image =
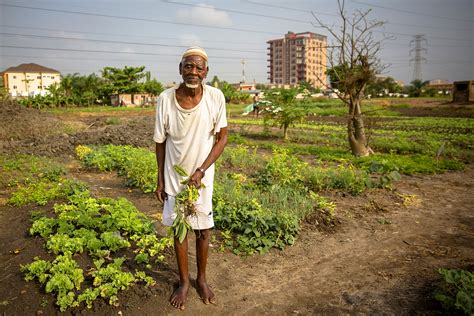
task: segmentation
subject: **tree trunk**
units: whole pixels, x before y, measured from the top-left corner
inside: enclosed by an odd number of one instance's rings
[[[288,138],[288,126],[285,125],[283,128],[284,130],[284,137],[283,137],[286,141]]]
[[[351,100],[350,104],[348,124],[348,138],[351,150],[353,155],[359,157],[367,156],[371,153],[371,149],[367,145],[367,143],[364,126],[360,108],[360,100]]]

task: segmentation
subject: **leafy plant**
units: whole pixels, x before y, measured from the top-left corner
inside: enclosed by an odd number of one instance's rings
[[[46,205],[49,201],[67,196],[71,194],[76,190],[83,190],[85,185],[77,181],[62,178],[51,180],[47,178],[44,178],[37,181],[31,181],[23,185],[19,185],[17,190],[13,192],[8,201],[9,204],[16,206],[20,206],[32,203],[39,205]]]
[[[108,198],[94,199],[87,190],[77,190],[67,197],[67,203],[57,204],[52,207],[57,217],[36,216],[30,229],[30,234],[39,235],[45,239],[46,250],[58,256],[51,262],[36,258],[32,263],[22,266],[21,270],[25,273],[25,280],[30,281],[36,279],[45,286],[45,292],[56,294],[56,303],[62,312],[68,308],[78,306],[82,301],[91,309],[93,301],[100,297],[108,299],[110,304],[116,305],[118,301],[118,293],[138,281],[143,282],[148,286],[154,284],[154,280],[143,272],[139,273],[137,278],[130,272],[122,271],[121,265],[125,262],[125,258],[114,259],[113,263],[105,265],[105,259],[110,260],[116,251],[125,248],[132,248],[133,252],[138,252],[137,261],[147,262],[153,258],[156,262],[164,259],[162,253],[165,248],[171,245],[169,238],[158,239],[153,224],[145,215],[141,213],[128,201],[122,198],[115,200]],[[72,256],[84,251],[98,260],[94,260],[96,268],[89,272],[95,278],[92,287],[83,287],[84,273]],[[132,246],[132,242],[136,242],[136,246]]]
[[[455,309],[463,312],[467,315],[474,315],[474,273],[465,270],[455,269],[439,269],[438,272],[442,275],[444,280],[446,283],[438,290],[434,294],[434,298],[442,303],[443,307],[448,310],[452,310]]]
[[[199,192],[196,186],[189,184],[189,176],[185,170],[179,165],[174,165],[173,167],[176,173],[180,176],[185,178],[180,182],[185,185],[184,189],[176,195],[175,200],[175,205],[174,210],[177,216],[173,222],[171,229],[173,236],[178,238],[179,242],[182,243],[186,237],[188,232],[193,230],[187,219],[192,216],[197,216],[196,211],[195,204],[199,197]]]

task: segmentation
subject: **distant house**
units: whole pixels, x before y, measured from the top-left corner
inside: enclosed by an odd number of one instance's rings
[[[474,80],[469,80],[471,81],[458,81],[453,83],[453,102],[474,102]]]
[[[132,107],[139,106],[154,105],[157,99],[157,97],[151,94],[145,93],[138,93],[134,94],[115,94],[111,95],[111,106],[121,106]]]
[[[434,79],[436,80],[431,80],[427,86],[429,88],[431,88],[435,90],[439,93],[442,93],[447,94],[452,92],[453,88],[453,84],[446,80],[440,79]]]
[[[256,90],[255,83],[240,83],[235,86],[237,90],[242,91],[247,91]]]
[[[59,71],[36,64],[32,63],[27,64],[21,64],[17,66],[8,68],[0,73],[2,76],[4,85],[11,97],[23,97],[39,95],[44,95],[49,93],[47,89],[51,84],[55,83],[59,84],[61,80]]]

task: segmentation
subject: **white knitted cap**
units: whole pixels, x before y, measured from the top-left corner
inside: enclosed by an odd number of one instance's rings
[[[202,57],[205,61],[208,61],[208,57],[207,54],[203,48],[196,46],[191,46],[193,47],[189,47],[184,53],[182,57],[183,58],[190,56],[195,55]]]

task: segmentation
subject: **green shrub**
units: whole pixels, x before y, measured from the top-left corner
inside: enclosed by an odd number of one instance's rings
[[[457,310],[463,312],[467,315],[474,315],[474,273],[465,270],[449,269],[439,269],[438,272],[442,275],[445,282],[434,294],[434,298],[442,303],[444,308],[449,311]]]
[[[127,289],[131,284],[144,281],[148,286],[156,282],[143,271],[138,271],[134,274],[123,271],[121,267],[127,258],[114,258],[112,263],[103,264],[112,259],[117,251],[124,248],[139,254],[133,258],[138,264],[147,264],[152,258],[156,263],[165,259],[162,253],[163,249],[171,245],[172,241],[168,238],[158,239],[152,221],[136,209],[134,205],[125,199],[93,198],[87,190],[76,190],[73,194],[69,195],[67,203],[54,205],[55,218],[44,216],[35,218],[29,231],[31,235],[39,235],[44,239],[47,251],[58,256],[51,262],[36,258],[33,262],[21,267],[27,281],[37,279],[45,288],[46,293],[52,293],[56,295],[56,303],[62,312],[71,307],[75,307],[84,301],[90,309],[93,301],[100,297],[108,298],[110,304],[117,305],[119,291]],[[83,252],[95,259],[95,268],[91,268],[89,273],[93,278],[92,286],[83,285],[84,278],[83,271],[72,256]]]
[[[131,187],[137,187],[146,193],[152,192],[156,189],[157,173],[157,166],[155,154],[146,149],[129,146],[123,146],[109,145],[98,147],[90,147],[81,145],[76,147],[76,154],[85,166],[96,168],[101,171],[109,171],[116,170],[118,174],[127,178],[127,185]]]
[[[77,181],[61,178],[56,179],[55,175],[52,182],[48,177],[23,184],[19,184],[16,189],[11,195],[8,200],[8,204],[16,206],[21,206],[32,203],[39,205],[46,205],[49,201],[65,197],[72,194],[76,191],[85,189],[85,185]]]

